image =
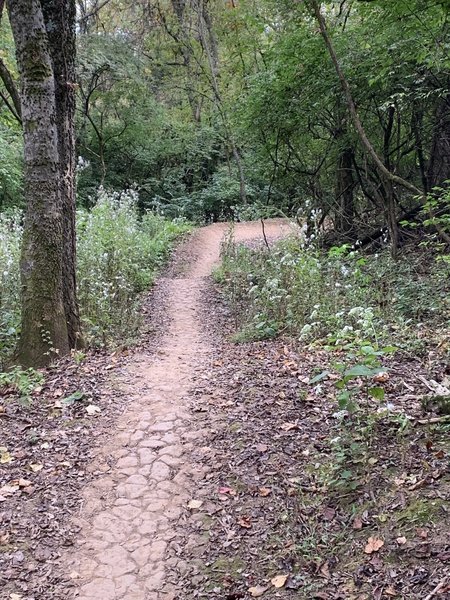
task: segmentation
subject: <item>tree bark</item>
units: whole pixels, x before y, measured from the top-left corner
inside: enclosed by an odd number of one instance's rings
[[[227,139],[230,145],[233,156],[238,170],[240,185],[240,199],[243,204],[247,204],[247,189],[244,168],[242,158],[239,150],[234,138],[221,96],[218,78],[219,76],[219,59],[217,45],[217,41],[213,29],[211,17],[208,12],[204,0],[196,0],[197,6],[197,12],[199,27],[199,33],[201,44],[206,54],[211,75],[211,82],[217,108],[222,118],[223,123]]]
[[[62,277],[63,259],[63,227],[58,144],[58,134],[55,100],[55,83],[46,29],[41,4],[38,0],[9,0],[8,5],[9,16],[16,47],[17,62],[21,78],[21,100],[24,135],[24,193],[27,204],[21,260],[22,306],[22,323],[17,355],[19,362],[26,366],[43,366],[51,360],[53,352],[64,354],[70,352],[68,333],[63,301]]]
[[[63,300],[68,332],[69,344],[72,349],[82,345],[79,309],[76,297],[76,241],[75,218],[76,201],[75,194],[75,172],[76,168],[75,147],[75,107],[76,69],[75,65],[76,51],[75,34],[76,12],[74,0],[41,0],[52,61],[55,84],[56,122],[58,133],[59,171],[60,193],[62,202],[63,230],[63,263],[62,278]]]

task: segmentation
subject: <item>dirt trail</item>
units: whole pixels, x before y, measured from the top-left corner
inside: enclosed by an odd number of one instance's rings
[[[121,377],[121,385],[131,398],[127,410],[121,417],[108,443],[100,450],[95,468],[105,474],[88,485],[83,494],[83,509],[78,518],[80,533],[76,546],[65,559],[67,571],[76,584],[76,598],[83,600],[168,600],[177,598],[176,582],[171,581],[171,571],[183,557],[176,557],[176,526],[189,500],[195,496],[196,481],[205,476],[204,468],[189,463],[188,458],[194,440],[203,436],[187,406],[188,394],[196,378],[200,377],[211,357],[211,349],[197,315],[205,280],[219,259],[220,245],[227,228],[227,224],[216,224],[199,230],[187,243],[183,253],[190,258],[183,275],[159,281],[164,293],[169,327],[156,354],[136,356]],[[236,240],[262,239],[261,225],[257,223],[236,224],[235,235]],[[290,225],[280,220],[266,221],[266,233],[269,238],[278,237],[287,231]]]

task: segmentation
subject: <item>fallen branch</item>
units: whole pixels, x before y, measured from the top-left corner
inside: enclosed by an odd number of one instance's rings
[[[265,244],[268,250],[269,251],[270,251],[270,247],[268,242],[265,230],[264,218],[261,218],[262,231]]]
[[[440,591],[444,589],[444,588],[450,581],[450,575],[446,575],[438,584],[432,591],[430,594],[428,594],[424,600],[430,600],[436,596]]]
[[[443,422],[450,421],[450,415],[444,415],[446,416],[439,417],[435,417],[428,419],[419,419],[415,421],[414,420],[414,424],[418,424],[423,425],[440,423]]]

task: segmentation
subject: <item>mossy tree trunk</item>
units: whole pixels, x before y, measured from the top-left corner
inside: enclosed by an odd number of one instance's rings
[[[70,241],[67,230],[72,228],[73,192],[73,143],[65,139],[67,132],[67,120],[72,112],[57,107],[59,82],[55,80],[54,68],[58,61],[52,59],[52,49],[44,16],[43,3],[38,0],[10,0],[7,5],[16,48],[16,56],[21,79],[21,101],[24,136],[24,161],[25,197],[27,205],[21,261],[22,305],[22,323],[17,355],[19,363],[28,366],[44,366],[55,356],[68,353],[72,344],[69,333],[72,327],[65,308],[65,280],[68,267],[65,261],[74,262],[74,237]],[[64,2],[55,3],[55,10],[60,11]],[[65,214],[69,202],[71,206],[69,215]],[[62,53],[64,48],[58,47],[58,54]]]
[[[76,164],[75,147],[75,124],[76,41],[75,32],[76,12],[74,0],[41,0],[44,17],[52,60],[55,85],[56,122],[58,133],[58,144],[60,179],[60,189],[62,204],[62,219],[64,246],[62,279],[63,299],[70,347],[75,348],[82,345],[79,310],[76,295],[76,276],[75,181]]]

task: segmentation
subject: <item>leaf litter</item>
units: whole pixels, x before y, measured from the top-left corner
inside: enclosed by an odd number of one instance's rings
[[[7,600],[66,600],[73,586],[74,574],[63,573],[59,565],[61,554],[74,543],[79,529],[72,517],[78,513],[82,500],[81,491],[91,479],[100,476],[110,468],[107,461],[94,469],[97,450],[108,437],[115,420],[123,411],[129,399],[115,382],[123,365],[132,358],[133,352],[125,347],[113,352],[99,349],[88,352],[80,364],[70,358],[61,359],[44,371],[45,381],[32,394],[29,402],[24,403],[13,388],[0,388],[0,584],[0,598]],[[143,347],[148,353],[158,346],[158,340],[166,322],[164,285],[160,285],[148,298],[142,309],[144,315],[152,313],[153,321],[146,320],[137,352]]]
[[[187,566],[179,575],[184,590],[181,599],[204,598],[210,600],[259,597],[340,600],[365,600],[391,598],[424,600],[446,576],[450,559],[450,480],[448,466],[450,451],[449,426],[445,423],[415,427],[413,423],[424,416],[421,400],[427,388],[419,378],[442,380],[446,366],[437,356],[426,365],[407,355],[389,359],[389,376],[377,377],[385,391],[384,402],[372,397],[358,398],[364,414],[376,414],[376,419],[350,423],[351,441],[342,438],[342,415],[337,407],[333,360],[324,350],[307,351],[284,339],[237,344],[230,342],[233,321],[219,291],[212,284],[203,305],[209,309],[201,316],[215,344],[217,359],[194,393],[193,409],[201,399],[203,411],[194,413],[197,421],[210,434],[194,457],[211,468],[196,497],[205,499],[195,521],[188,517],[181,525],[203,535],[203,543],[192,553],[187,545],[179,550]],[[312,377],[327,370],[327,375],[311,387]],[[446,598],[450,587],[442,587],[436,598]],[[395,408],[383,409],[388,403]]]

